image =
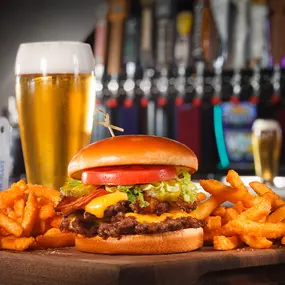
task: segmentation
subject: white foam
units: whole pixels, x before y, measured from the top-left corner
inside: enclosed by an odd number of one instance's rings
[[[262,119],[257,119],[253,124],[252,129],[254,133],[259,134],[260,134],[261,131],[270,131],[275,130],[279,133],[283,132],[282,131],[280,125],[277,121],[269,119],[268,120]]]
[[[85,74],[94,73],[95,65],[93,54],[89,44],[78,42],[39,42],[35,43],[27,43],[21,44],[18,50],[15,66],[15,75],[28,74],[32,74],[39,73],[43,75],[57,73],[64,73]]]

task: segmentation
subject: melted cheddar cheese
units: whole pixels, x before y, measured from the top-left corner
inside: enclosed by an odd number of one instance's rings
[[[85,211],[91,214],[96,216],[98,218],[103,218],[104,216],[104,212],[106,208],[112,205],[114,205],[120,201],[124,200],[128,200],[128,197],[126,193],[120,192],[118,191],[116,192],[98,197],[89,202],[85,207]]]
[[[134,213],[127,213],[126,216],[133,217],[140,223],[156,223],[164,221],[167,217],[169,217],[175,219],[183,217],[186,217],[191,216],[185,212],[179,211],[174,211],[174,210],[167,213],[163,213],[162,215],[158,216],[154,214],[150,214],[146,215]]]

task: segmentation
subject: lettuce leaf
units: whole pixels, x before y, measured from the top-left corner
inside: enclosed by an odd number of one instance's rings
[[[111,192],[120,191],[124,192],[128,195],[128,199],[132,204],[138,199],[141,207],[146,207],[150,204],[144,200],[143,192],[147,192],[147,194],[156,199],[160,201],[164,201],[171,202],[177,200],[178,197],[182,197],[185,202],[190,202],[195,201],[197,192],[197,188],[195,184],[191,180],[191,175],[187,171],[182,169],[178,173],[178,178],[173,180],[165,181],[154,183],[138,185],[122,186],[106,186],[106,190]]]
[[[195,201],[198,190],[197,186],[191,180],[191,175],[187,171],[182,169],[182,170],[179,171],[178,176],[179,177],[178,180],[181,186],[181,194],[180,194],[183,198],[185,202],[190,202]]]
[[[129,200],[132,204],[133,203],[137,200],[139,201],[140,205],[141,208],[149,206],[149,204],[148,202],[144,200],[143,191],[145,190],[141,189],[140,185],[132,185],[130,186],[114,186],[110,187],[106,186],[106,190],[110,192],[120,191],[125,192],[128,196],[128,202]]]

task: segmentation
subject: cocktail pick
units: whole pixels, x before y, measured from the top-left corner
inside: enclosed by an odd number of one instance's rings
[[[104,114],[104,122],[99,122],[101,121],[96,120],[96,123],[101,125],[105,127],[109,130],[112,137],[115,137],[115,135],[113,131],[113,129],[121,132],[124,132],[124,129],[117,126],[112,125],[110,121],[110,117],[109,114],[101,110],[96,110],[97,114],[99,112]]]

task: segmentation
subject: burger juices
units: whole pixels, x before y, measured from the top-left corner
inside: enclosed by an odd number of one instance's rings
[[[201,247],[203,242],[203,230],[204,222],[191,217],[191,211],[197,207],[196,195],[197,191],[196,185],[191,180],[191,174],[197,170],[198,166],[197,158],[193,152],[184,145],[164,137],[142,136],[122,136],[105,139],[94,143],[83,149],[73,157],[68,167],[69,180],[61,189],[63,198],[57,208],[65,217],[61,226],[61,230],[68,230],[77,233],[76,246],[79,250],[90,252],[118,254],[157,254],[189,251]]]

